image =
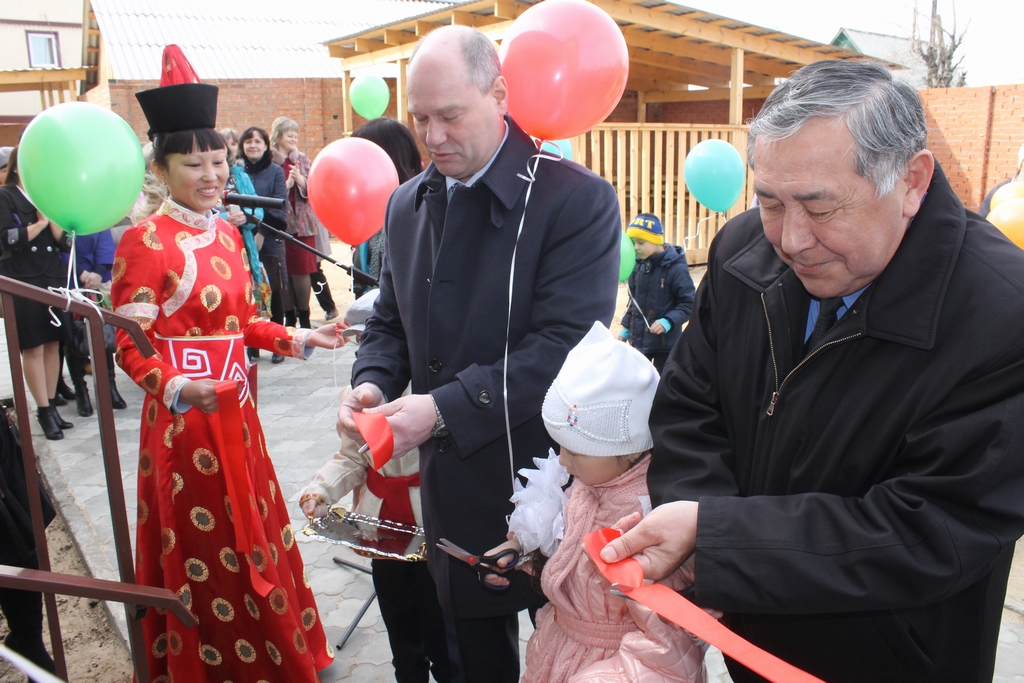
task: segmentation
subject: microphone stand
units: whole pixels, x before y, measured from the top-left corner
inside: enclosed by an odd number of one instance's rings
[[[253,214],[243,211],[247,218],[247,222],[254,224],[257,228],[261,228],[277,238],[285,240],[312,253],[342,269],[352,276],[353,280],[362,284],[374,287],[379,286],[378,280],[368,273],[354,267],[339,262],[330,256],[308,245],[291,235],[268,225]]]

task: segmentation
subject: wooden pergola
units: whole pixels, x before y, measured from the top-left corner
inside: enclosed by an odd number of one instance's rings
[[[785,78],[803,65],[823,59],[864,59],[857,53],[676,4],[654,0],[588,0],[605,11],[620,25],[629,49],[630,74],[626,89],[637,92],[639,123],[646,123],[646,103],[729,100],[729,124],[741,125],[743,98],[762,99],[775,87],[776,79]],[[397,112],[404,118],[406,64],[419,38],[438,27],[451,24],[474,26],[499,43],[514,20],[534,3],[527,0],[467,0],[447,8],[328,41],[331,56],[341,58],[345,93],[344,122],[346,133],[352,131],[352,111],[347,96],[352,71],[370,66],[397,64]]]
[[[14,92],[39,91],[43,110],[58,103],[76,101],[79,89],[78,83],[86,78],[86,68],[48,68],[44,69],[27,69],[0,71],[0,92]]]

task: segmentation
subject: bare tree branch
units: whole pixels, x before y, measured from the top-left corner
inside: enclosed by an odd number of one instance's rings
[[[938,12],[938,0],[932,0],[928,36],[927,42],[919,37],[919,12],[915,4],[912,39],[913,51],[924,63],[927,69],[926,84],[929,88],[961,87],[966,85],[966,71],[962,68],[963,56],[957,56],[956,52],[961,46],[967,30],[957,32],[955,9],[954,5],[952,28],[947,30],[943,25],[941,17]]]

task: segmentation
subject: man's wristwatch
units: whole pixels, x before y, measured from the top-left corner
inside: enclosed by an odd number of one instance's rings
[[[436,418],[435,424],[431,431],[431,437],[436,438],[444,437],[448,435],[449,431],[445,423],[444,419],[436,402],[431,394],[431,396],[435,410]]]

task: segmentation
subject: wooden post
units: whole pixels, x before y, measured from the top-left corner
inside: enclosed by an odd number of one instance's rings
[[[733,125],[741,125],[743,113],[743,85],[744,63],[744,50],[740,48],[732,48],[730,91],[729,124]]]
[[[343,94],[342,92],[343,110],[343,133],[345,136],[350,135],[353,129],[353,112],[350,99],[349,92],[351,84],[351,74],[347,69],[343,69],[342,80]]]
[[[647,113],[645,92],[637,90],[637,122],[642,124],[646,123]]]
[[[407,107],[406,91],[407,77],[407,59],[399,59],[397,63],[398,65],[398,71],[396,81],[396,120],[409,125],[409,119]]]

